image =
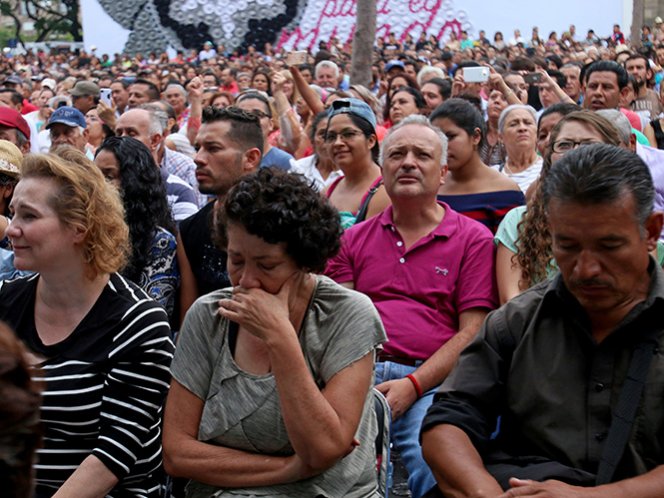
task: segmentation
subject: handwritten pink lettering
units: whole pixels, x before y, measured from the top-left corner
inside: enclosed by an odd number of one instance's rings
[[[417,36],[422,32],[436,34],[439,38],[448,31],[460,32],[462,28],[461,22],[456,19],[450,20],[445,11],[451,7],[451,0],[377,0],[377,10],[376,37],[387,37],[389,33],[394,32],[398,39],[402,40],[408,35]],[[313,48],[319,40],[327,40],[332,36],[337,36],[343,44],[352,41],[355,31],[356,9],[356,0],[322,0],[319,2],[309,1],[299,25],[291,31],[282,31],[276,47],[291,49]]]

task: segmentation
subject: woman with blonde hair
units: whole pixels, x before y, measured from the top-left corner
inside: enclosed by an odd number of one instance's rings
[[[29,363],[43,372],[39,377],[45,384],[41,416],[44,437],[36,469],[36,498],[49,497],[161,496],[161,451],[160,430],[161,408],[169,382],[169,367],[173,352],[167,316],[163,309],[138,287],[117,273],[128,260],[128,232],[119,195],[105,180],[101,172],[78,150],[67,148],[55,154],[26,155],[11,205],[15,214],[7,231],[15,252],[15,264],[18,269],[35,272],[32,276],[3,282],[0,286],[0,318],[8,323],[30,350]]]

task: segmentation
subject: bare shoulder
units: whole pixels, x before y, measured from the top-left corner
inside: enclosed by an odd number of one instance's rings
[[[487,166],[485,173],[485,178],[490,181],[495,190],[521,190],[517,183],[512,180],[507,176],[495,169]]]

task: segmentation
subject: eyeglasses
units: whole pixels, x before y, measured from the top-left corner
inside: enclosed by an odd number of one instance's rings
[[[273,117],[269,114],[263,111],[259,110],[256,109],[256,110],[249,111],[260,119],[261,118],[267,117],[265,118],[269,118]]]
[[[552,148],[553,152],[560,153],[564,153],[576,148],[576,147],[590,145],[600,143],[602,142],[591,140],[576,141],[568,140],[560,140],[562,141],[557,141],[552,144]]]
[[[331,144],[336,142],[337,138],[341,138],[342,142],[346,143],[353,140],[357,136],[363,133],[359,131],[350,130],[346,130],[338,134],[334,133],[327,133],[324,138],[325,142]]]

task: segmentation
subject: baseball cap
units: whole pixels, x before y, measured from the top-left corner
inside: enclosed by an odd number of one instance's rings
[[[389,73],[389,71],[396,67],[403,69],[405,69],[405,66],[403,62],[399,60],[391,60],[386,64],[384,69],[385,73]]]
[[[12,143],[6,140],[0,140],[0,173],[17,179],[20,174],[23,156],[20,150]]]
[[[76,108],[68,106],[64,106],[55,110],[51,116],[45,128],[48,129],[53,125],[57,123],[65,124],[66,126],[73,127],[79,126],[86,129],[86,121],[84,115]]]
[[[629,52],[630,50],[630,48],[625,44],[619,44],[615,47],[615,51],[616,55],[617,55],[624,52]]]
[[[654,19],[654,23],[657,24],[662,24],[663,20],[662,21],[662,17],[658,16]]]
[[[43,87],[47,87],[54,91],[56,87],[56,83],[54,79],[50,78],[46,78],[41,81],[41,85],[43,89]]]
[[[377,123],[375,115],[370,107],[364,101],[354,98],[345,98],[341,99],[338,99],[332,102],[328,115],[330,120],[334,116],[340,114],[353,114],[367,121],[373,128],[375,130]]]
[[[8,107],[0,107],[0,125],[2,125],[19,130],[24,135],[29,139],[30,137],[30,128],[27,122],[21,115],[18,111]]]
[[[19,85],[23,83],[23,81],[18,75],[14,74],[13,74],[9,76],[3,81],[3,85],[8,84],[19,84]]]
[[[94,83],[90,81],[78,81],[70,92],[70,95],[75,97],[86,96],[99,96],[100,92],[99,86]]]

